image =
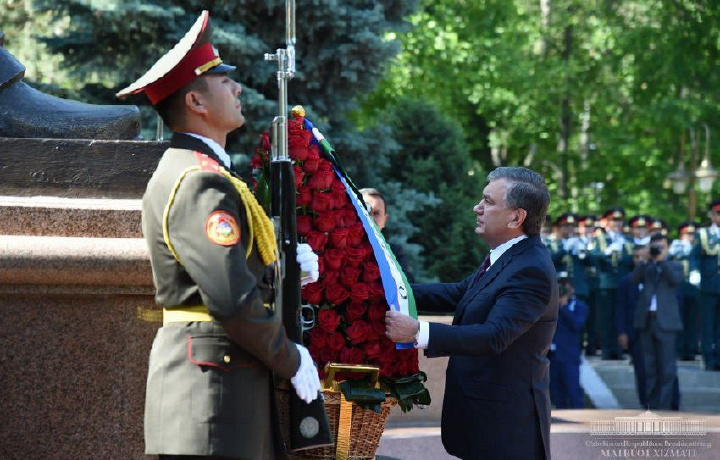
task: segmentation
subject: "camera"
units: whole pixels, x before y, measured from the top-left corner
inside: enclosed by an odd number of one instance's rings
[[[651,245],[649,251],[649,253],[651,257],[655,257],[659,256],[662,252],[662,248],[660,246],[656,245]]]

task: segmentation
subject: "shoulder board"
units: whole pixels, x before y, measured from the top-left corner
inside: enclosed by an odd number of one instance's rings
[[[194,151],[194,155],[198,161],[199,165],[203,171],[211,171],[216,173],[221,174],[221,167],[218,162],[207,155],[197,151]]]

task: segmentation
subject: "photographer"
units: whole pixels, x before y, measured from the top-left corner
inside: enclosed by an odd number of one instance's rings
[[[644,361],[646,397],[649,409],[658,409],[671,410],[673,383],[677,376],[676,335],[682,328],[677,292],[683,280],[682,267],[679,263],[667,260],[668,248],[668,240],[666,235],[654,234],[651,238],[648,258],[637,265],[633,273],[633,281],[644,285],[635,313],[634,325],[639,332]]]

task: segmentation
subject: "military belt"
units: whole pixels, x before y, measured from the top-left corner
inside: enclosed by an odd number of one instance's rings
[[[200,304],[202,305],[188,306],[183,306],[163,308],[163,326],[175,322],[210,322],[215,320],[213,318],[209,313],[207,306]],[[265,308],[270,308],[271,304],[264,304]]]
[[[163,324],[165,327],[168,323],[179,322],[207,322],[214,321],[205,305],[197,305],[193,306],[186,306],[163,308]]]

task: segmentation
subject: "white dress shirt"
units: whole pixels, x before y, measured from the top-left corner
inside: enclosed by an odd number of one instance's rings
[[[506,251],[519,242],[527,238],[527,235],[524,234],[505,242],[490,251],[490,265],[489,269]],[[420,321],[418,333],[416,336],[416,348],[423,349],[427,348],[429,341],[429,323],[425,321]]]

